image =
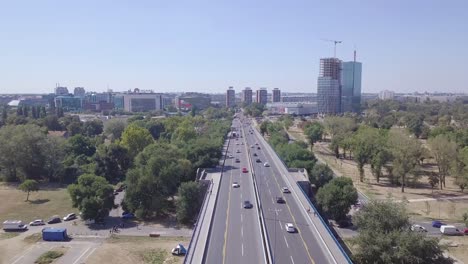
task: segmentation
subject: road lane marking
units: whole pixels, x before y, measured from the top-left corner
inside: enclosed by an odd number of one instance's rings
[[[87,247],[85,251],[72,263],[74,264],[78,263],[83,256],[90,250],[90,247]]]
[[[230,183],[228,187],[229,188],[228,199],[228,204],[226,214],[227,214],[226,221],[226,225],[224,237],[223,254],[223,264],[225,263],[226,259],[226,254],[227,240],[229,223],[229,219],[230,203],[231,194],[232,184],[232,174],[233,170],[231,170],[230,173]]]
[[[244,256],[244,247],[242,242],[242,256]]]
[[[289,245],[285,236],[283,236],[286,244],[287,248],[289,248]]]
[[[241,237],[243,237],[243,225],[241,228]]]
[[[294,261],[292,256],[290,256],[292,264],[293,263],[294,264]]]
[[[241,214],[241,222],[243,222],[243,214]]]
[[[280,220],[279,222],[278,220],[281,230],[283,230],[283,226]]]

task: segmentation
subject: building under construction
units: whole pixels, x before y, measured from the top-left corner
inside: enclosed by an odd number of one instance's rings
[[[318,79],[317,94],[317,101],[318,113],[323,115],[338,114],[341,112],[341,61],[336,58],[321,58],[320,61],[320,70]]]

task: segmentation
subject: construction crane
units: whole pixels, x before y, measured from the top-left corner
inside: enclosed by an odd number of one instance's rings
[[[334,43],[334,56],[336,59],[336,48],[337,44],[343,43],[341,42],[343,41],[336,40],[322,39],[323,41],[332,42]]]

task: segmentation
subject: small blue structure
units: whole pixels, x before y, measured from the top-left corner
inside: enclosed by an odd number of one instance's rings
[[[68,239],[67,232],[68,231],[64,228],[44,228],[42,231],[42,237],[44,241],[64,241]]]

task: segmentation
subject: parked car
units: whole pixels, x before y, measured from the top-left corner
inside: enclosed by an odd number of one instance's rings
[[[252,155],[256,157],[258,155],[255,153]]]
[[[122,219],[130,219],[135,218],[135,215],[132,213],[124,212],[122,215]]]
[[[468,235],[468,228],[464,228],[463,233],[464,235]]]
[[[233,188],[239,188],[240,186],[237,182],[233,182],[232,185]]]
[[[238,149],[237,148],[236,153],[240,153],[240,150]]]
[[[261,149],[259,145],[257,148],[259,151]]]
[[[56,215],[56,216],[51,217],[47,222],[48,224],[52,224],[59,223],[61,222],[61,218],[60,217]]]
[[[432,222],[432,227],[436,228],[440,228],[441,226],[446,225],[446,224],[440,221],[436,220]]]
[[[245,173],[249,172],[248,171],[247,168],[243,167],[245,168],[242,168],[242,172]]]
[[[292,223],[286,223],[285,226],[287,232],[291,233],[295,233],[296,231],[296,229]]]
[[[253,207],[252,203],[249,202],[251,201],[246,200],[245,202],[244,200],[243,207],[243,208],[248,209],[252,208]]]
[[[45,225],[46,223],[41,219],[37,219],[29,223],[30,226],[34,226]]]
[[[460,235],[464,234],[456,227],[452,225],[442,225],[440,228],[440,232],[445,235]]]
[[[63,218],[63,221],[68,221],[76,219],[77,217],[75,213],[71,213],[67,215]]]
[[[282,192],[285,193],[290,193],[290,190],[286,187],[282,187]]]
[[[264,165],[264,167],[270,167],[269,163],[267,162],[265,162]]]
[[[261,161],[258,157],[256,160],[257,163],[260,163]]]
[[[276,201],[277,203],[281,203],[281,204],[285,203],[285,199],[284,201],[283,197],[279,196],[280,197],[276,197]]]
[[[235,162],[237,163],[241,163],[240,162],[239,158],[236,158]]]
[[[410,231],[417,232],[427,232],[426,228],[422,226],[417,224],[413,224],[410,229],[412,230]]]
[[[28,226],[24,224],[21,220],[7,220],[3,222],[3,230],[6,231],[26,231],[28,228]]]
[[[188,252],[187,251],[182,244],[178,244],[176,247],[171,250],[172,255],[177,255],[175,256],[184,255]]]

